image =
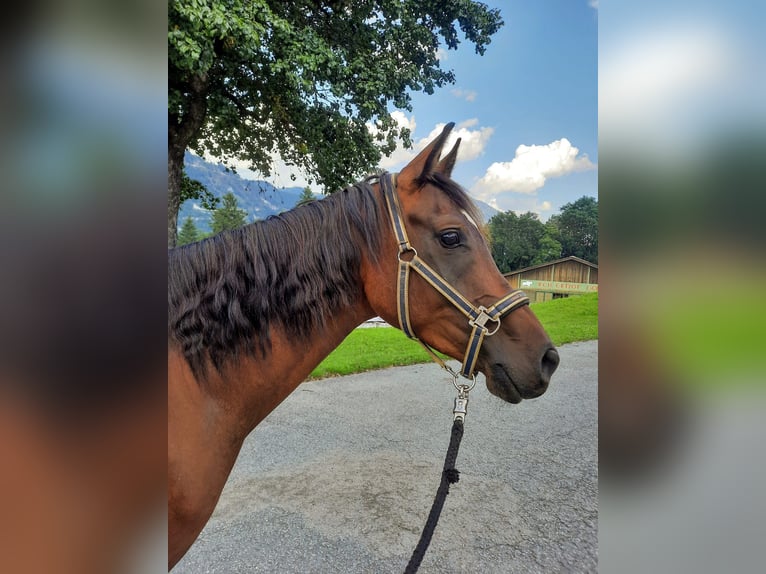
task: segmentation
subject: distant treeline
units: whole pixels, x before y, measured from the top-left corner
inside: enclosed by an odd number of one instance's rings
[[[511,211],[495,215],[489,222],[492,255],[499,269],[504,273],[561,258],[573,255],[594,263],[598,263],[598,200],[592,197],[584,196],[579,199],[562,207],[559,212],[544,223],[540,221],[537,214],[528,212],[518,215]]]

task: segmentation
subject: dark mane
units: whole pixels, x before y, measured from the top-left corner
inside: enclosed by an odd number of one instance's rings
[[[219,372],[228,359],[241,355],[267,354],[270,349],[270,329],[278,325],[293,339],[306,340],[340,309],[355,303],[363,293],[359,273],[363,249],[375,262],[380,249],[382,231],[390,226],[372,186],[377,178],[371,177],[322,200],[310,202],[287,212],[202,241],[170,250],[168,264],[168,339],[180,348],[196,377],[206,374],[209,361]],[[424,180],[443,190],[453,203],[481,224],[482,216],[467,194],[455,181],[435,173]]]
[[[196,376],[205,372],[208,359],[218,371],[228,358],[241,354],[253,354],[258,350],[264,355],[270,350],[270,326],[279,324],[292,338],[305,339],[339,309],[355,303],[361,295],[359,271],[363,249],[374,259],[380,250],[381,231],[388,223],[383,220],[369,179],[319,201],[313,201],[287,212],[205,240],[169,251],[168,274],[169,338],[180,347]]]

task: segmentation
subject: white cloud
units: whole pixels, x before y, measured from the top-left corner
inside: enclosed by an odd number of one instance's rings
[[[277,155],[272,154],[273,161],[272,166],[272,175],[266,178],[248,170],[250,177],[243,173],[242,177],[246,179],[266,179],[276,187],[311,187],[313,191],[318,191],[316,183],[309,182],[308,175],[301,169],[293,165],[288,165]],[[294,179],[290,176],[294,176]]]
[[[486,202],[502,192],[513,192],[532,195],[543,186],[548,178],[559,177],[570,173],[589,170],[596,167],[585,154],[578,156],[580,150],[573,146],[565,137],[546,145],[520,145],[516,150],[514,158],[509,162],[494,162],[487,170],[484,176],[478,180],[472,189],[472,194]]]
[[[416,124],[414,116],[408,118],[403,111],[395,110],[390,114],[400,128],[405,127],[413,131],[415,130]]]
[[[237,173],[242,179],[251,180],[262,180],[267,181],[278,188],[283,187],[311,187],[313,191],[317,191],[317,185],[309,182],[308,175],[302,170],[296,166],[286,164],[278,154],[271,153],[272,164],[271,175],[267,176],[249,169],[249,162],[237,159],[230,159],[225,163],[230,167],[235,168]],[[206,153],[204,160],[219,164],[220,160]]]
[[[466,90],[459,88],[454,88],[449,91],[455,97],[466,100],[468,102],[474,102],[477,96],[477,92],[472,90]]]
[[[458,161],[467,161],[475,159],[482,155],[486,146],[494,131],[493,127],[479,127],[472,129],[480,123],[475,117],[457,124],[451,133],[443,149],[448,151],[454,144],[458,137],[462,139],[458,154]],[[428,135],[413,142],[413,147],[409,150],[400,145],[391,156],[382,158],[380,164],[382,168],[390,170],[401,168],[411,160],[435,138],[441,133],[446,124],[438,123]],[[402,121],[407,121],[407,127],[414,131],[415,122],[414,115],[411,119],[398,120],[402,126]]]
[[[478,124],[478,119],[472,118],[459,123],[451,132],[443,149],[447,151],[453,146],[458,138],[462,138],[458,154],[458,161],[467,161],[475,159],[482,155],[489,140],[494,132],[494,128],[490,127],[480,127],[477,129],[470,129]],[[422,139],[418,141],[418,148],[422,149],[442,132],[446,124],[440,122],[429,134]]]
[[[589,0],[588,5],[595,10],[598,10],[599,6],[599,0]]]
[[[511,193],[505,193],[493,197],[488,203],[496,209],[503,212],[512,211],[519,215],[523,213],[530,212],[536,213],[539,217],[541,221],[546,221],[553,213],[553,206],[551,202],[547,200],[541,202],[534,196],[522,195]]]
[[[474,126],[478,124],[478,119],[476,118],[470,118],[472,119],[465,120],[457,124],[456,126],[458,130],[465,128],[473,127]]]
[[[397,139],[397,146],[390,156],[381,158],[380,163],[380,167],[387,170],[391,170],[393,168],[404,164],[412,158],[417,153],[410,149],[406,149],[401,141]],[[392,118],[395,120],[399,127],[407,127],[413,134],[416,127],[416,123],[414,115],[408,118],[403,112],[396,110],[391,113]],[[368,126],[374,134],[374,127]],[[413,148],[417,149],[416,143]]]

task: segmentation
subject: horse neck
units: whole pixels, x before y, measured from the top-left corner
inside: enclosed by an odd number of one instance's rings
[[[337,347],[354,328],[375,314],[364,298],[354,305],[343,308],[326,321],[325,325],[302,340],[298,340],[288,335],[278,326],[273,327],[271,333],[271,349],[265,357],[258,353],[238,361],[236,365],[226,369],[222,378],[228,379],[225,385],[237,389],[234,403],[243,407],[242,420],[246,425],[243,430],[249,432],[305,380],[319,363]]]

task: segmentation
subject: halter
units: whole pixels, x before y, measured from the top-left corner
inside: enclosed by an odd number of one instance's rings
[[[440,275],[420,258],[408,239],[398,197],[395,191],[395,174],[384,173],[379,178],[399,248],[398,258],[399,262],[397,307],[399,320],[402,330],[406,336],[421,343],[433,359],[457,379],[457,374],[424,342],[417,338],[412,327],[409,314],[409,279],[411,269],[416,272],[466,316],[472,330],[459,374],[468,379],[475,379],[474,369],[484,338],[494,335],[500,328],[502,318],[514,310],[530,302],[523,290],[513,290],[490,307],[475,306],[463,296]]]

